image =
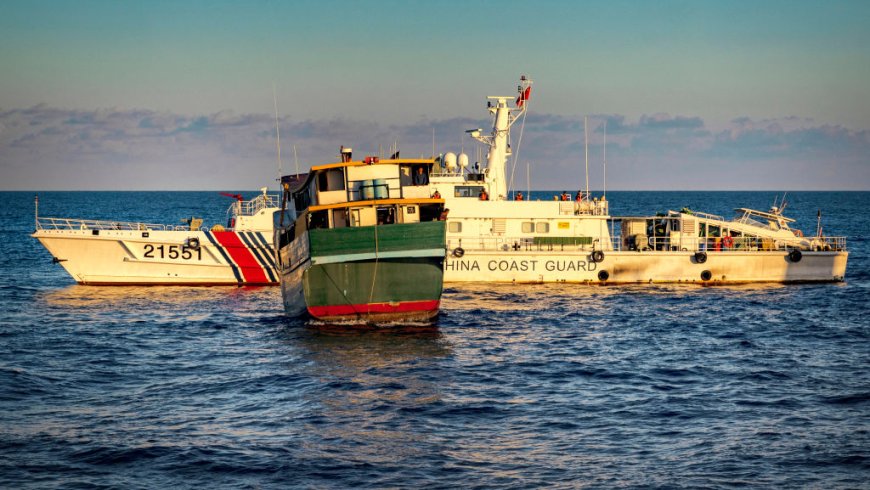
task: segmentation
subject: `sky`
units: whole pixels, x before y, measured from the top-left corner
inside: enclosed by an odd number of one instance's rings
[[[515,188],[557,189],[585,181],[584,118],[588,121],[590,186],[599,190],[604,184],[604,128],[607,124],[606,186],[622,190],[870,190],[870,2],[740,1],[352,1],[320,0],[235,2],[0,0],[0,190],[218,190],[274,187],[277,174],[337,160],[339,145],[352,146],[357,156],[382,152],[397,142],[404,156],[431,156],[435,137],[435,153],[466,151],[474,162],[479,148],[463,131],[490,126],[485,96],[514,94],[520,74],[535,80],[520,143],[518,125],[513,132],[516,160],[510,163]],[[275,101],[281,138],[281,160],[277,159]]]

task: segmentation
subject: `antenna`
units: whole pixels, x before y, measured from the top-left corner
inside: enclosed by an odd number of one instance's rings
[[[298,159],[297,155],[296,146],[294,143],[293,147],[294,153],[294,158],[296,170],[296,175],[299,175],[299,173]]]
[[[38,208],[39,202],[38,194],[36,194],[35,197],[35,229],[38,230],[39,228],[38,220],[39,220]]]
[[[604,137],[603,160],[603,198],[606,199],[606,139],[607,119],[605,119],[604,124]]]
[[[527,200],[531,200],[530,187],[530,163],[531,162],[527,161]]]
[[[435,154],[435,129],[436,128],[432,127],[432,158],[434,158]]]
[[[273,83],[273,95],[275,114],[276,134],[277,138],[276,142],[277,150],[277,154],[278,179],[279,183],[281,179],[282,170],[281,153],[280,136],[278,114],[278,110],[276,90],[274,82]],[[295,151],[295,145],[294,147],[294,153]]]
[[[589,185],[588,162],[588,116],[584,116],[584,129],[585,151],[585,163],[586,195],[586,199],[589,200]]]

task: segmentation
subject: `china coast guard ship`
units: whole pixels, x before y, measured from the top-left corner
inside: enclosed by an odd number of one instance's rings
[[[37,199],[34,237],[51,253],[54,262],[58,263],[81,285],[271,285],[279,283],[271,241],[274,213],[279,210],[277,195],[270,195],[264,187],[259,195],[245,202],[239,194],[227,212],[227,226],[216,225],[208,229],[202,227],[202,219],[192,218],[185,220],[186,225],[177,225],[64,218],[39,217]]]
[[[435,159],[409,159],[368,157],[354,162],[350,148],[342,148],[340,162],[312,167],[309,173],[281,178],[284,191],[279,226],[274,233],[283,302],[286,313],[291,316],[307,314],[319,320],[374,325],[392,322],[429,322],[438,315],[443,285],[443,266],[446,248],[445,239],[444,200],[433,196],[428,178]]]
[[[822,236],[820,228],[816,236],[808,237],[789,226],[795,221],[782,215],[783,205],[764,212],[740,207],[734,219],[684,209],[656,216],[610,217],[608,200],[595,198],[588,192],[556,201],[509,201],[506,180],[506,162],[511,155],[510,128],[526,112],[532,81],[523,77],[518,88],[519,96],[489,96],[488,109],[493,118],[492,132],[486,136],[480,129],[468,131],[471,137],[484,144],[488,152],[484,169],[469,168],[467,155],[447,153],[430,178],[432,187],[444,197],[449,213],[447,224],[448,257],[445,266],[445,282],[525,282],[635,283],[678,282],[709,284],[763,282],[826,282],[844,280],[848,255],[845,238]]]

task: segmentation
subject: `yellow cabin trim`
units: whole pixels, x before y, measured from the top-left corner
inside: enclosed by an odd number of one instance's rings
[[[381,159],[377,162],[371,163],[366,163],[363,161],[339,162],[311,167],[311,172],[326,170],[337,168],[358,166],[377,165],[386,164],[395,165],[408,164],[412,165],[427,164],[435,164],[435,159],[397,159],[393,160],[389,159]]]
[[[394,198],[390,199],[380,199],[353,201],[344,202],[325,205],[312,205],[307,208],[309,212],[314,212],[324,210],[341,208],[362,207],[371,207],[381,205],[402,204],[400,205],[419,204],[444,204],[444,199],[425,198],[413,199],[399,199]]]

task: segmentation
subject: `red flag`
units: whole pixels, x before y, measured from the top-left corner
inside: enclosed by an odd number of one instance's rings
[[[529,86],[523,91],[521,91],[520,95],[517,97],[516,102],[517,107],[521,107],[523,106],[525,101],[529,100],[530,96],[531,86]]]

